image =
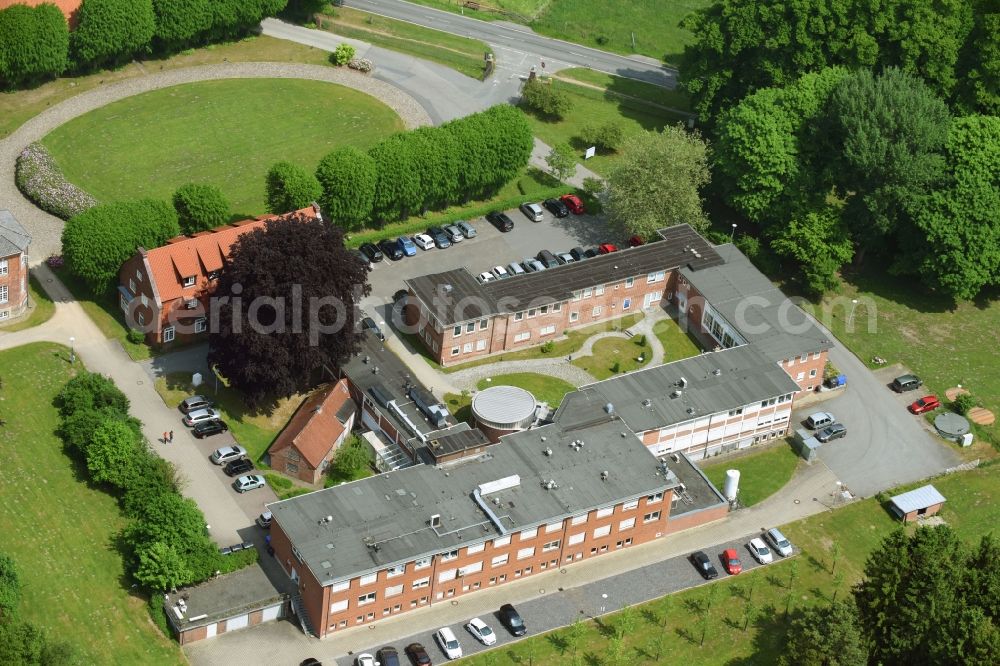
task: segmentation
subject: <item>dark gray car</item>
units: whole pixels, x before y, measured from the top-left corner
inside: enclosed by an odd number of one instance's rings
[[[847,431],[846,426],[839,423],[835,423],[820,430],[815,436],[817,440],[823,443],[846,437]]]

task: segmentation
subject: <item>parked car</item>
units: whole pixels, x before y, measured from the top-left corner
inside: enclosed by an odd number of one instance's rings
[[[213,463],[217,465],[223,465],[232,461],[245,457],[247,453],[246,449],[241,446],[235,445],[231,446],[222,447],[216,450],[211,454],[210,458]]]
[[[459,229],[464,236],[469,239],[473,238],[477,236],[477,232],[475,228],[467,221],[463,220],[458,220],[455,224]]]
[[[547,268],[553,268],[558,266],[559,262],[551,252],[547,250],[542,250],[536,255],[536,259],[540,262]]]
[[[383,253],[373,244],[371,242],[362,244],[359,248],[360,252],[366,256],[372,263],[376,263],[382,261],[384,257]]]
[[[258,526],[264,529],[269,529],[271,525],[272,521],[272,515],[270,511],[264,511],[257,517],[255,521]]]
[[[362,653],[357,655],[355,659],[355,666],[377,666],[374,656],[368,653]]]
[[[721,557],[722,557],[723,567],[729,575],[736,575],[742,572],[742,564],[735,549],[730,548],[724,550]]]
[[[376,653],[377,660],[380,666],[400,666],[399,654],[395,647],[390,646],[386,646],[379,649]]]
[[[525,274],[526,272],[525,268],[516,262],[511,262],[507,267],[508,272],[512,277]]]
[[[826,443],[841,438],[846,437],[847,433],[846,425],[838,423],[834,423],[817,432],[816,439],[822,443]]]
[[[793,551],[792,545],[777,528],[771,528],[765,532],[765,538],[778,553],[784,557],[788,557],[792,555]]]
[[[405,255],[403,250],[400,247],[397,241],[392,239],[384,239],[378,242],[378,247],[384,256],[387,256],[394,261],[397,261],[403,259]]]
[[[452,224],[444,227],[444,231],[452,243],[458,243],[465,239],[461,229],[456,225]]]
[[[912,414],[921,414],[935,410],[941,406],[940,402],[936,395],[928,395],[921,398],[911,404],[908,409]]]
[[[228,431],[228,425],[220,419],[213,419],[215,420],[203,421],[195,424],[192,430],[194,437],[200,439],[216,435]]]
[[[232,485],[235,490],[240,493],[246,492],[255,489],[261,488],[266,486],[266,481],[262,475],[247,475],[246,476],[242,476],[235,480]]]
[[[545,199],[543,203],[544,207],[549,210],[552,214],[558,218],[563,218],[569,216],[569,210],[565,203],[555,198]]]
[[[413,237],[413,241],[416,246],[423,250],[429,250],[435,248],[435,243],[433,238],[426,234],[418,234]]]
[[[300,662],[300,666],[322,666],[322,662],[315,658],[310,657]]]
[[[183,413],[187,414],[193,411],[212,407],[214,403],[210,400],[200,395],[194,395],[185,399],[180,403],[179,408]]]
[[[221,418],[217,411],[212,408],[202,408],[190,412],[181,420],[186,426],[191,427],[200,422]]]
[[[575,260],[570,253],[557,253],[556,256],[557,261],[562,265],[575,262]]]
[[[607,254],[618,251],[618,248],[614,244],[607,243],[599,245],[598,250],[598,254]]]
[[[416,245],[409,237],[402,236],[397,239],[397,243],[400,248],[406,257],[415,256],[416,254]]]
[[[434,225],[426,230],[427,235],[433,239],[436,247],[443,249],[450,247],[451,243],[450,239],[443,229]]]
[[[570,255],[578,262],[583,260],[587,257],[585,251],[582,247],[575,247],[570,251]]]
[[[477,617],[469,621],[465,626],[468,631],[479,641],[484,645],[489,646],[494,645],[497,639],[496,635],[493,631],[487,624]]]
[[[629,247],[637,247],[641,246],[645,244],[644,240],[638,235],[633,235],[628,239],[628,243]]]
[[[432,662],[424,647],[419,643],[411,643],[405,648],[405,652],[409,657],[413,666],[432,666]]]
[[[526,203],[521,204],[519,208],[524,215],[530,220],[534,222],[540,222],[544,220],[544,213],[542,208],[536,203]]]
[[[486,271],[479,274],[478,279],[480,283],[485,284],[492,281],[496,280],[495,276],[490,272]]]
[[[371,270],[372,266],[371,260],[363,253],[359,250],[356,249],[351,251],[351,253],[366,269]]]
[[[805,425],[809,428],[815,430],[832,424],[836,422],[834,415],[828,412],[817,412],[810,415],[805,421]]]
[[[906,374],[898,377],[894,379],[890,386],[895,391],[900,393],[915,390],[921,386],[922,386],[922,381],[916,375],[910,374]]]
[[[584,205],[581,199],[576,194],[565,194],[560,197],[560,201],[564,203],[571,212],[577,215],[583,214],[585,211]]]
[[[490,270],[497,279],[506,279],[511,276],[503,266],[497,265]]]
[[[689,557],[692,563],[704,579],[709,580],[718,577],[718,573],[707,554],[703,551],[697,551]]]
[[[584,253],[585,258],[592,258],[597,256],[601,253],[595,248],[589,248]]]
[[[770,550],[762,539],[758,537],[754,537],[747,545],[747,547],[756,560],[761,564],[767,564],[773,562],[773,557]]]
[[[462,649],[459,642],[452,631],[449,627],[444,627],[435,632],[434,636],[441,649],[449,659],[457,659],[463,657]]]
[[[381,341],[385,342],[385,337],[379,326],[377,324],[371,317],[364,317],[361,321],[361,325],[362,331],[371,330]]]
[[[525,635],[527,631],[524,621],[512,604],[504,604],[499,611],[499,618],[504,627],[513,635],[517,637]]]
[[[253,461],[248,458],[238,458],[229,462],[221,470],[226,473],[226,476],[241,476],[253,469]]]
[[[545,270],[545,266],[540,262],[536,259],[532,258],[526,258],[522,260],[522,265],[527,273],[537,272]]]
[[[497,228],[500,232],[508,232],[512,230],[514,226],[513,220],[503,212],[499,211],[494,211],[486,215],[486,219]]]

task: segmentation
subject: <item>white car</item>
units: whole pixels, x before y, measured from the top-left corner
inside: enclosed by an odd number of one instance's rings
[[[473,619],[464,626],[478,641],[487,646],[493,646],[496,642],[496,636],[492,629],[478,617]]]
[[[511,262],[507,267],[508,272],[510,273],[512,277],[520,275],[524,275],[526,272],[524,268],[520,264],[516,262]]]
[[[492,272],[494,276],[498,279],[505,279],[511,276],[503,266],[498,265],[492,268]]]
[[[355,662],[356,666],[378,666],[378,662],[376,662],[374,658],[371,654],[367,653],[363,653],[356,656]]]
[[[492,273],[488,272],[482,272],[478,277],[479,281],[483,284],[493,281],[496,279]]]
[[[212,462],[218,465],[222,465],[234,460],[242,458],[247,455],[247,450],[240,446],[229,446],[222,447],[214,451],[210,458]]]
[[[435,246],[434,240],[427,234],[416,234],[412,239],[415,244],[423,250],[429,250],[434,248]]]
[[[204,408],[195,410],[187,414],[182,420],[185,425],[192,428],[195,424],[220,418],[219,413],[215,410],[211,408]]]
[[[240,493],[255,489],[264,487],[267,485],[264,477],[260,475],[245,475],[247,476],[242,476],[235,480],[232,485],[235,490]]]
[[[448,627],[443,627],[436,632],[434,636],[444,654],[450,659],[457,659],[463,656],[462,649],[452,630]]]
[[[762,564],[767,564],[773,562],[773,557],[770,550],[761,538],[757,537],[752,539],[747,545],[747,547],[756,560]]]

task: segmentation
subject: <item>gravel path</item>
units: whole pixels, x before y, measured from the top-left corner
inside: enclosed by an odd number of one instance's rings
[[[499,362],[478,366],[445,375],[454,385],[471,390],[475,390],[479,381],[488,377],[495,377],[499,375],[515,373],[535,373],[554,377],[568,382],[574,386],[579,386],[596,381],[591,375],[582,369],[566,362],[564,356],[550,359],[539,359]]]
[[[0,142],[0,207],[9,209],[33,236],[31,251],[33,264],[61,250],[60,239],[63,221],[40,210],[22,196],[15,184],[14,171],[16,156],[29,144],[40,139],[57,127],[76,117],[115,101],[153,90],[191,82],[236,78],[292,78],[325,81],[350,87],[375,97],[397,112],[407,129],[431,124],[431,117],[414,98],[391,84],[347,69],[301,64],[261,62],[219,64],[165,71],[104,86],[67,99],[32,118]]]

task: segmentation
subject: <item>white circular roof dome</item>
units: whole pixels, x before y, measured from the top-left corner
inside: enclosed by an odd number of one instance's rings
[[[527,390],[514,386],[499,385],[490,387],[477,393],[472,402],[472,410],[478,422],[502,428],[506,427],[519,428],[527,427],[534,419],[536,404],[534,396]]]

